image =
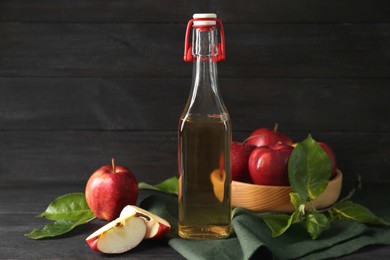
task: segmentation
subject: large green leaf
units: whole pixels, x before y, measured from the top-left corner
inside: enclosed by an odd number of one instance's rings
[[[94,219],[95,217],[93,213],[87,205],[84,193],[69,193],[61,196],[57,198],[51,203],[49,205],[45,211],[37,217],[43,217],[55,221],[48,224],[41,229],[35,229],[30,233],[24,235],[33,239],[38,239],[58,236],[66,233],[78,226],[86,223]]]
[[[78,220],[58,220],[54,222],[52,222],[48,224],[41,229],[35,229],[30,233],[24,235],[26,236],[33,239],[39,239],[53,237],[61,235],[66,233],[72,230],[76,227],[80,225],[84,224],[94,219],[96,217],[89,217],[89,218],[86,216],[82,217]]]
[[[36,217],[44,217],[51,220],[60,220],[73,221],[77,221],[83,218],[90,218],[94,217],[94,215],[88,206],[86,202],[85,195],[84,193],[72,193],[66,194],[61,196],[57,198],[51,203],[49,205],[45,211]]]
[[[390,225],[390,223],[381,218],[377,216],[367,208],[361,205],[348,200],[349,201],[342,201],[335,204],[329,211],[331,215],[332,219],[341,219],[352,220],[369,224]]]
[[[303,141],[297,144],[292,153],[289,160],[288,165],[289,180],[293,191],[299,193],[302,199],[307,200],[313,200],[323,193],[328,184],[331,173],[331,162],[329,157],[317,142],[309,134],[308,137]]]
[[[167,193],[174,194],[178,194],[178,179],[175,175],[174,177],[169,178],[157,184],[153,185],[143,182],[141,182],[138,184],[138,188],[141,189],[148,189],[155,190]]]

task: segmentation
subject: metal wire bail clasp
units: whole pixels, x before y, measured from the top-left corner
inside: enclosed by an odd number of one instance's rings
[[[189,21],[187,25],[185,38],[184,57],[184,61],[187,62],[191,62],[194,60],[194,56],[192,54],[192,44],[190,43],[190,39],[191,31],[194,21],[208,21],[206,20],[216,21],[218,25],[220,34],[220,38],[221,42],[217,45],[218,49],[218,53],[217,56],[213,57],[213,61],[221,61],[225,60],[225,39],[223,25],[221,21],[219,19],[215,18],[196,18],[189,20]]]

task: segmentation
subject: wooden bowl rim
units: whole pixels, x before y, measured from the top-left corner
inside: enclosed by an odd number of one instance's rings
[[[273,186],[259,185],[240,182],[236,182],[232,184],[232,206],[244,208],[254,211],[264,211],[277,212],[290,213],[294,211],[294,208],[290,200],[289,194],[292,190],[291,186]],[[312,201],[316,208],[325,208],[336,202],[340,195],[342,187],[342,173],[338,168],[336,176],[331,180],[329,182],[326,188],[322,194]]]
[[[291,190],[291,186],[281,186],[265,185],[261,185],[250,183],[241,182],[237,181],[232,181],[232,185],[234,183],[235,186],[238,187],[243,188],[260,189],[264,190],[265,189],[271,190],[275,189],[280,190]],[[336,176],[332,179],[329,181],[328,185],[332,183],[338,182],[342,177],[342,173],[341,170],[337,169],[336,170]]]

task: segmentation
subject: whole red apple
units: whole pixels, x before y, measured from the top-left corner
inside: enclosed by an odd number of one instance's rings
[[[257,129],[250,134],[249,138],[247,138],[246,143],[252,145],[259,147],[264,146],[269,146],[274,145],[278,143],[283,143],[287,145],[292,145],[293,143],[292,139],[289,137],[279,132],[278,131],[278,124],[275,124],[275,125],[274,129],[262,128]]]
[[[118,217],[123,208],[127,205],[135,204],[138,196],[138,184],[134,176],[130,170],[122,166],[116,166],[114,160],[112,160],[112,165],[105,165],[92,174],[88,181],[85,189],[86,201],[91,210],[97,218],[111,221]]]
[[[231,168],[232,180],[237,181],[246,181],[249,177],[248,162],[250,154],[256,147],[257,146],[250,145],[245,143],[237,142],[232,142],[231,149]]]
[[[261,185],[282,186],[286,186],[290,185],[288,175],[288,161],[292,151],[294,147],[280,143],[272,146],[264,146],[254,149],[250,155],[248,163],[249,172],[252,180],[255,184]]]
[[[333,179],[336,175],[337,174],[336,171],[337,167],[336,162],[336,158],[335,154],[328,144],[327,144],[323,142],[319,141],[317,142],[327,154],[329,157],[331,161],[331,179]]]

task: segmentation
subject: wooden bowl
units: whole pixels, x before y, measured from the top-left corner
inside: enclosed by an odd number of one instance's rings
[[[291,203],[289,193],[293,191],[290,186],[273,186],[259,185],[233,181],[232,184],[232,207],[239,207],[255,211],[266,211],[290,213],[296,211]],[[340,194],[342,185],[342,172],[338,169],[337,174],[329,183],[323,194],[313,201],[315,207],[319,209],[327,207],[336,202]]]

